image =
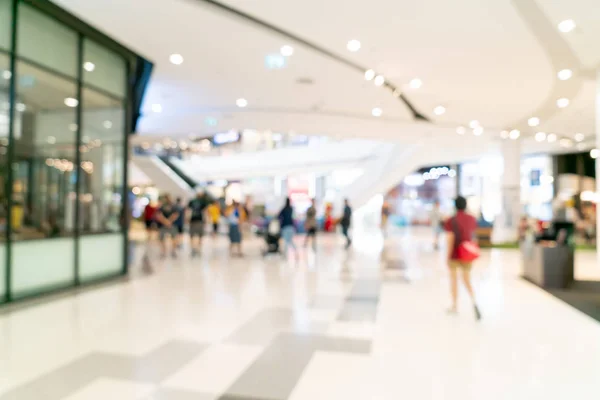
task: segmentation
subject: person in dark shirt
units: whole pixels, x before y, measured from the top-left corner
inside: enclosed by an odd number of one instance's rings
[[[174,227],[177,233],[176,240],[176,245],[178,249],[181,249],[183,242],[183,238],[185,218],[185,212],[181,198],[177,198],[175,204],[175,208],[178,214],[178,216],[174,223]]]
[[[285,205],[279,214],[279,218],[281,230],[281,235],[284,241],[284,256],[287,256],[288,250],[290,248],[292,248],[296,254],[297,250],[293,240],[294,238],[295,231],[293,215],[293,209],[291,205],[291,201],[289,197],[286,200]]]
[[[205,191],[199,191],[196,197],[190,201],[188,205],[190,222],[190,236],[192,248],[192,257],[199,255],[201,250],[202,240],[204,233],[205,218],[204,217],[206,210],[210,203],[208,196]]]
[[[306,213],[305,228],[306,232],[306,236],[304,246],[307,247],[310,239],[312,243],[313,250],[316,250],[316,245],[317,223],[317,213],[315,205],[315,201],[316,200],[312,199],[311,206],[307,209]]]
[[[340,225],[342,229],[343,234],[346,239],[346,250],[352,245],[352,240],[349,234],[349,230],[351,225],[352,213],[352,209],[347,198],[344,201],[344,206],[343,213],[342,217],[340,221]]]
[[[459,196],[455,199],[456,215],[445,222],[444,229],[447,233],[448,249],[448,262],[450,270],[452,305],[449,312],[453,314],[457,313],[458,289],[458,271],[461,271],[463,282],[471,298],[473,304],[475,315],[477,320],[481,320],[481,314],[476,302],[474,290],[471,281],[471,274],[472,262],[462,261],[459,256],[459,246],[464,242],[474,240],[477,226],[477,222],[474,217],[466,213],[467,203],[466,198]]]
[[[162,204],[157,213],[157,220],[160,224],[159,238],[161,242],[162,251],[161,256],[165,257],[167,252],[166,239],[167,235],[171,237],[173,241],[172,248],[172,257],[177,257],[175,243],[177,232],[175,225],[176,222],[179,217],[179,213],[172,201],[169,195],[165,195]]]

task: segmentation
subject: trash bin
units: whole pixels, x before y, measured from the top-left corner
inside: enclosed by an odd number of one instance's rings
[[[523,269],[525,278],[543,288],[555,289],[566,288],[574,281],[574,251],[572,246],[566,245],[559,245],[555,242],[549,241],[534,243],[533,246],[524,256]]]

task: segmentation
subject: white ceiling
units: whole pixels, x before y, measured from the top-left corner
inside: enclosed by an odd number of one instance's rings
[[[580,131],[590,135],[594,132],[595,70],[599,63],[600,9],[594,0],[462,0],[458,2],[442,0],[377,0],[351,2],[338,0],[220,0],[225,4],[254,16],[362,66],[375,69],[403,91],[413,105],[432,120],[433,124],[414,121],[408,109],[387,90],[364,80],[362,73],[290,39],[209,5],[204,0],[54,0],[58,3],[153,61],[156,66],[144,107],[145,115],[140,122],[139,133],[143,135],[201,135],[232,129],[259,129],[310,134],[387,139],[409,143],[428,137],[456,135],[455,128],[477,118],[486,129],[483,139],[496,138],[502,129],[520,128],[525,136],[533,134],[537,128],[527,128],[528,117],[539,116],[545,131],[571,136]],[[295,51],[284,70],[265,69],[265,55],[278,53],[280,46],[291,44]],[[574,32],[563,34],[556,29],[558,21],[573,18],[579,26]],[[566,83],[556,80],[556,71],[563,68],[573,68],[576,76]],[[349,39],[360,39],[363,48],[355,54],[345,49]],[[186,61],[180,66],[172,65],[168,60],[171,53],[181,53]],[[556,99],[563,96],[571,98],[571,106],[561,111],[556,106]],[[408,88],[407,83],[415,76],[423,80],[423,87],[417,90]],[[431,110],[439,104],[448,108],[445,115],[436,118]],[[242,96],[250,103],[246,109],[236,108],[235,101]],[[161,103],[164,112],[156,115],[150,111],[152,103]],[[373,107],[380,107],[384,114],[380,119],[370,116]],[[296,84],[297,78],[311,78],[314,85]],[[216,118],[219,126],[209,127],[205,121],[207,117]]]

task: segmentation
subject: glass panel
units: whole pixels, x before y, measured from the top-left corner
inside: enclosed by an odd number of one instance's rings
[[[126,94],[126,64],[124,59],[118,55],[92,41],[86,39],[84,42],[84,72],[83,79],[84,83],[93,86],[120,98],[124,98]]]
[[[123,264],[124,244],[123,233],[109,233],[107,234],[93,235],[80,237],[79,241],[80,245],[79,250],[80,279],[82,283],[88,282],[91,280],[118,274],[122,271]]]
[[[77,76],[77,46],[78,37],[76,33],[53,19],[40,13],[29,6],[20,3],[19,9],[18,38],[18,55],[45,66],[66,75],[73,77]]]
[[[6,184],[7,170],[7,156],[9,140],[9,96],[8,98],[10,80],[4,79],[0,75],[0,303],[5,298],[6,258],[6,238],[7,204]],[[0,70],[4,71],[8,71],[9,67],[9,58],[6,54],[0,53]]]
[[[11,38],[11,32],[12,26],[11,22],[12,16],[12,8],[11,6],[12,0],[0,0],[0,49],[8,50],[10,48]]]
[[[14,295],[17,296],[73,283],[74,243],[73,233],[75,211],[75,188],[76,108],[78,104],[75,83],[24,62],[18,62],[17,67],[17,93],[14,126],[14,151],[13,170],[14,182],[12,190],[13,207],[11,211],[11,218],[13,233],[13,251],[12,262]]]
[[[80,228],[82,233],[117,232],[122,231],[121,217],[124,202],[122,197],[123,189],[123,169],[125,140],[124,113],[122,102],[114,99],[91,89],[84,88],[83,93],[82,123],[81,166],[81,224]]]

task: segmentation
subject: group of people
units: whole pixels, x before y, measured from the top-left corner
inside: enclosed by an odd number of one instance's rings
[[[221,218],[226,220],[228,228],[228,235],[230,243],[230,255],[235,256],[242,256],[242,246],[243,228],[249,220],[250,210],[240,202],[234,201],[228,206],[222,207],[220,201],[210,197],[205,191],[201,190],[186,206],[179,197],[174,202],[170,195],[165,195],[160,198],[158,204],[150,203],[145,207],[143,216],[147,232],[150,239],[157,230],[161,248],[161,257],[165,258],[168,253],[168,239],[171,239],[171,256],[176,258],[182,246],[185,226],[188,225],[191,244],[191,257],[199,256],[201,249],[202,240],[207,225],[211,225],[213,237],[218,234]],[[280,235],[284,243],[284,255],[290,250],[296,251],[294,240],[296,232],[294,210],[290,198],[287,198],[284,206],[277,216],[280,228]],[[305,247],[311,243],[313,248],[316,249],[316,237],[318,229],[316,202],[312,200],[311,206],[307,209],[304,227],[306,232]],[[339,223],[346,241],[346,248],[350,247],[352,242],[349,232],[352,218],[352,210],[347,199],[345,202],[343,213]]]

